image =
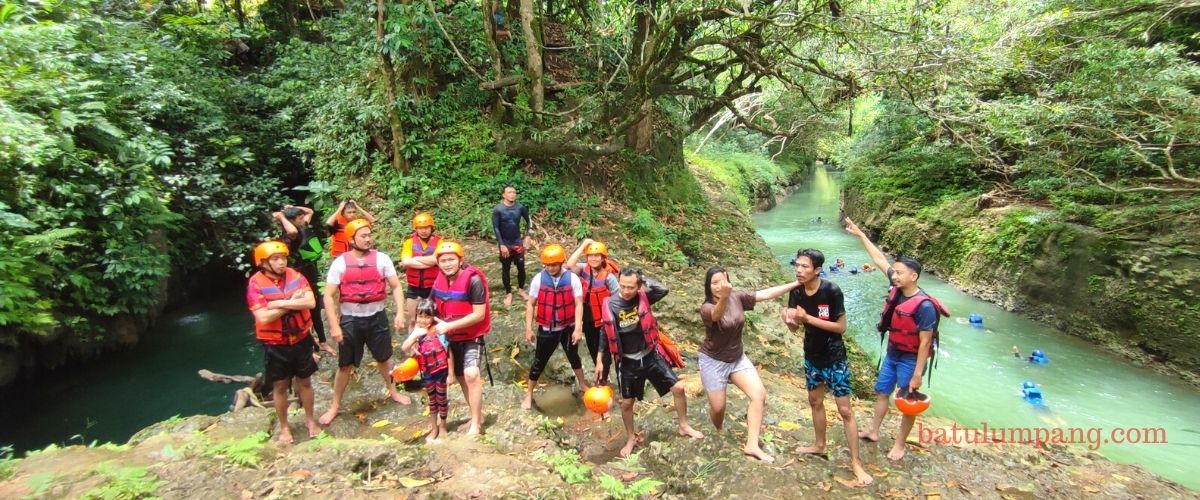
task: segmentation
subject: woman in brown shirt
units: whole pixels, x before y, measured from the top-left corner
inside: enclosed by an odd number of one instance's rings
[[[788,293],[799,285],[797,281],[753,292],[734,291],[726,271],[717,265],[708,270],[705,280],[705,301],[700,308],[700,314],[706,330],[706,336],[699,353],[700,375],[710,403],[710,417],[716,429],[722,432],[726,402],[726,386],[731,382],[741,390],[751,400],[747,415],[747,441],[743,451],[747,455],[768,462],[773,462],[774,458],[764,452],[759,446],[759,436],[766,394],[763,384],[753,364],[745,354],[742,345],[742,336],[745,323],[745,311],[753,309],[756,303],[776,299]]]

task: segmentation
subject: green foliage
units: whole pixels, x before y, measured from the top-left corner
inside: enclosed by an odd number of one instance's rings
[[[603,472],[597,479],[599,484],[606,494],[608,498],[619,500],[630,500],[639,498],[651,493],[658,487],[666,483],[650,478],[643,478],[629,484],[625,484],[621,480]]]
[[[643,255],[650,259],[660,262],[672,262],[678,264],[684,264],[687,260],[676,244],[677,235],[668,230],[663,224],[651,211],[644,208],[638,208],[631,219],[624,221],[624,226],[634,239]]]
[[[736,204],[743,212],[750,213],[757,201],[773,197],[776,191],[791,184],[795,178],[801,176],[801,168],[774,162],[763,155],[725,151],[720,148],[709,148],[700,153],[687,155],[688,161],[710,176],[720,186],[729,190],[724,193],[732,193]]]
[[[235,438],[219,443],[208,445],[202,451],[202,455],[223,458],[232,463],[243,467],[256,468],[261,460],[261,452],[270,435],[261,431],[242,438]]]
[[[15,464],[20,460],[15,458],[14,457],[14,447],[11,445],[0,446],[0,481],[6,480],[12,477],[15,472]]]
[[[130,500],[158,498],[155,494],[161,485],[165,484],[165,481],[158,480],[155,476],[149,475],[145,467],[117,467],[112,461],[100,463],[96,471],[107,478],[105,482],[84,493],[83,498],[90,500]]]
[[[545,462],[552,467],[555,472],[565,481],[570,484],[578,484],[588,481],[591,477],[592,466],[580,463],[580,456],[575,450],[569,449],[556,451],[553,455],[548,455],[540,450],[536,453],[535,457]]]
[[[163,5],[156,29],[150,29],[140,5],[108,5],[103,11],[87,0],[43,4],[23,1],[5,4],[6,20],[0,26],[0,80],[6,81],[0,99],[0,176],[8,180],[0,189],[0,283],[0,344],[15,344],[22,335],[40,335],[60,325],[81,344],[105,341],[107,319],[121,315],[144,316],[162,303],[162,284],[174,269],[195,269],[215,258],[233,260],[262,235],[266,220],[257,216],[282,199],[275,193],[277,152],[266,138],[275,134],[254,115],[257,107],[228,63],[228,44],[248,38],[244,32],[235,33],[220,19],[188,15]]]

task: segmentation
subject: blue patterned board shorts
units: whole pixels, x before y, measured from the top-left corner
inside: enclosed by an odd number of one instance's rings
[[[848,361],[844,360],[836,362],[831,366],[826,368],[817,368],[806,359],[804,365],[807,389],[811,391],[824,384],[835,397],[842,397],[851,395],[851,372],[848,365]]]

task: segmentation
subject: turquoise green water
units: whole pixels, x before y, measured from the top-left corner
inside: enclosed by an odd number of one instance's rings
[[[262,369],[262,348],[253,335],[253,322],[239,290],[232,290],[222,297],[184,307],[163,317],[134,349],[106,356],[94,362],[80,362],[36,381],[18,382],[17,387],[4,393],[0,416],[0,445],[12,445],[19,451],[42,448],[50,444],[78,444],[95,440],[121,443],[146,426],[176,415],[216,414],[227,410],[235,390],[244,386],[203,381],[196,373],[200,369],[229,374],[254,374]]]
[[[1084,436],[1084,441],[1097,443],[1099,452],[1115,461],[1140,464],[1146,469],[1194,489],[1200,489],[1200,476],[1194,473],[1200,460],[1200,391],[1148,369],[1141,368],[1081,340],[1071,337],[965,294],[928,274],[919,280],[923,288],[943,301],[954,315],[940,326],[942,351],[928,391],[935,399],[930,412],[971,428],[1024,427],[1101,429]],[[840,187],[839,176],[818,168],[811,183],[774,209],[754,216],[757,229],[785,267],[798,248],[816,247],[826,255],[827,266],[839,257],[858,268],[869,259],[856,238],[847,235],[838,223]],[[889,283],[881,272],[867,274],[835,274],[827,278],[839,285],[845,294],[850,336],[877,357],[881,342],[875,328]],[[1164,431],[1166,443],[1118,444],[1109,439],[1114,431],[1147,434]],[[1039,384],[1045,397],[1045,408],[1035,407],[1021,399],[1021,385],[1027,379]],[[1042,349],[1051,361],[1046,365],[1033,365],[1010,354],[1014,344],[1025,357],[1034,349]],[[984,317],[984,329],[964,324],[970,312]],[[812,224],[812,219],[822,216],[823,224]]]

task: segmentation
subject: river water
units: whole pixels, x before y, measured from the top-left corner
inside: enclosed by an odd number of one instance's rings
[[[252,375],[262,370],[262,347],[253,337],[253,320],[245,306],[243,290],[232,290],[220,297],[182,307],[162,317],[134,349],[106,355],[97,361],[82,361],[34,381],[22,381],[2,395],[4,403],[0,408],[0,446],[11,445],[18,451],[43,448],[49,444],[73,444],[108,441],[122,443],[142,428],[176,415],[215,414],[228,410],[235,390],[245,385],[208,382],[196,375],[199,369],[207,369],[218,373]]]
[[[1177,380],[1140,367],[1088,343],[966,295],[929,274],[919,280],[923,288],[943,302],[955,316],[942,322],[940,329],[942,351],[928,391],[934,399],[930,412],[969,428],[1010,428],[1081,429],[1083,441],[1097,445],[1100,453],[1115,461],[1141,464],[1144,468],[1194,489],[1200,489],[1200,477],[1194,473],[1200,460],[1200,391]],[[845,233],[839,222],[840,176],[818,167],[808,184],[773,210],[754,216],[757,229],[785,268],[798,248],[819,248],[827,257],[827,268],[837,257],[858,268],[870,260],[857,239]],[[875,329],[889,282],[879,271],[868,274],[839,273],[828,276],[844,290],[850,335],[877,360],[881,340]],[[1044,395],[1044,406],[1034,406],[1021,398],[1022,383],[1027,380],[1038,384]],[[1113,431],[1129,438],[1139,434],[1161,443],[1117,444]],[[1041,349],[1051,361],[1043,366],[1024,360],[1033,349]],[[971,312],[983,316],[983,328],[968,325],[966,319]],[[1012,356],[1012,346],[1019,346],[1023,359]]]

